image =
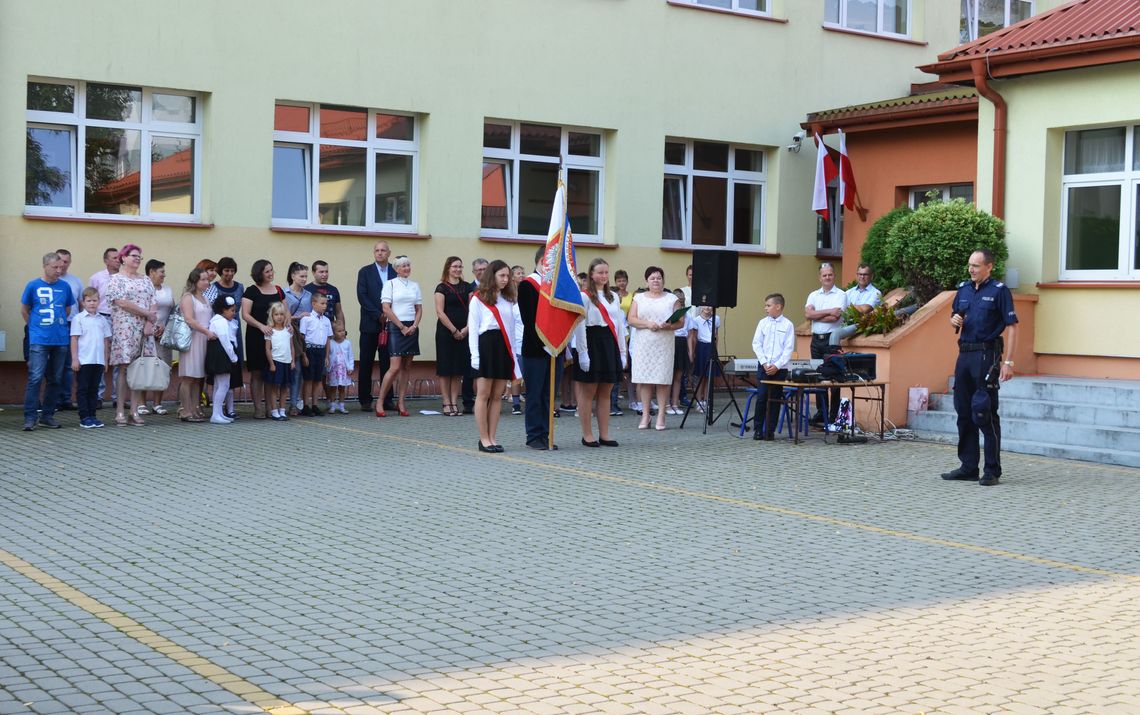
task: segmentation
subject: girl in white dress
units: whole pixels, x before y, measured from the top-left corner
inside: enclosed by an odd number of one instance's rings
[[[669,387],[672,381],[674,349],[674,331],[680,327],[681,321],[674,323],[666,322],[681,305],[674,295],[664,291],[664,271],[661,267],[651,266],[644,271],[649,290],[635,295],[631,306],[628,323],[638,329],[632,340],[631,351],[637,355],[632,368],[632,381],[639,385],[639,396],[643,409],[639,429],[645,429],[649,427],[651,396],[655,390],[659,409],[657,417],[656,430],[665,430],[665,407],[668,401]]]

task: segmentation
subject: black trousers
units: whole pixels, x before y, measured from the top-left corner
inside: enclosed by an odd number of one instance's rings
[[[779,413],[781,405],[779,401],[769,404],[768,399],[770,392],[782,392],[783,388],[779,386],[763,384],[763,380],[774,380],[783,381],[787,379],[788,369],[782,369],[769,376],[761,370],[757,373],[757,386],[758,392],[755,399],[756,403],[753,421],[755,433],[770,437],[774,436],[778,422]],[[772,397],[779,397],[778,393]]]
[[[360,404],[364,407],[370,407],[373,401],[372,387],[374,363],[379,363],[379,374],[381,381],[390,367],[391,361],[388,347],[379,345],[380,332],[370,333],[360,332],[360,362],[358,376],[358,395]],[[390,387],[388,394],[382,398],[386,406],[393,402],[393,387]]]
[[[979,447],[979,432],[984,438],[984,474],[1000,477],[1002,473],[1000,461],[1000,445],[1001,433],[998,412],[998,393],[996,389],[989,391],[992,409],[989,424],[980,428],[973,422],[972,399],[975,392],[984,382],[986,376],[996,362],[1001,359],[1001,353],[986,350],[960,353],[956,362],[953,400],[957,415],[958,445],[958,455],[963,471],[977,472],[981,455]]]
[[[811,359],[824,359],[829,355],[838,352],[839,347],[830,345],[830,334],[820,335],[813,334],[810,346]],[[826,420],[830,423],[834,423],[837,419],[840,400],[840,388],[832,388],[828,394],[828,415]],[[817,416],[821,411],[817,406]]]
[[[95,417],[99,382],[105,371],[105,366],[101,364],[83,364],[76,375],[78,416],[82,419]],[[69,364],[66,371],[70,371]]]

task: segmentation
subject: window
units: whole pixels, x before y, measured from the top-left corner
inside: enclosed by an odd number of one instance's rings
[[[820,215],[816,216],[817,254],[821,255],[842,257],[843,249],[843,230],[846,208],[838,201],[838,179],[832,179],[826,189],[828,210],[830,219],[825,219]]]
[[[418,171],[418,122],[415,115],[354,107],[284,102],[275,105],[272,200],[272,225],[289,227],[334,227],[410,233],[416,231]]]
[[[1030,17],[1034,14],[1034,0],[961,0],[960,41],[965,43]]]
[[[26,123],[26,212],[39,215],[110,217],[144,220],[199,221],[201,126],[200,95],[179,91],[62,80],[32,80],[27,83]]]
[[[939,201],[944,202],[954,199],[960,198],[970,203],[974,202],[974,189],[973,184],[968,183],[964,184],[958,184],[935,186],[915,187],[909,188],[909,207],[916,210],[921,206],[932,201]]]
[[[484,123],[482,189],[481,235],[545,237],[548,232],[560,161],[566,169],[567,207],[571,228],[577,241],[601,241],[604,170],[604,144],[601,131],[532,123],[488,120]]]
[[[766,156],[762,148],[695,140],[666,139],[664,157],[662,241],[664,245],[709,246],[764,250],[764,216],[766,189]]]
[[[824,0],[825,13],[824,24],[867,33],[906,37],[910,35],[910,0]]]
[[[1061,279],[1140,279],[1140,149],[1136,148],[1140,128],[1135,126],[1066,131],[1062,183],[1062,202]]]
[[[682,0],[680,1],[699,6],[717,8],[747,14],[753,14],[766,15],[769,13],[768,0]]]

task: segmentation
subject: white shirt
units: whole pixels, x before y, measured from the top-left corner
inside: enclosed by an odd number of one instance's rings
[[[588,351],[588,343],[586,335],[586,328],[604,326],[609,330],[609,326],[598,307],[587,293],[583,293],[583,301],[587,309],[585,318],[579,321],[575,328],[573,342],[578,352],[579,363],[584,370],[588,370],[591,361]],[[612,301],[606,301],[604,293],[598,295],[599,302],[611,321],[617,333],[616,337],[623,368],[628,363],[626,342],[627,330],[625,314],[621,307],[620,297],[614,292]]]
[[[320,315],[313,312],[299,321],[299,330],[303,335],[306,346],[325,347],[332,335],[332,327],[331,322],[326,315]]]
[[[805,308],[809,306],[818,311],[828,310],[834,308],[846,309],[847,305],[847,293],[833,285],[830,291],[824,292],[822,288],[810,293],[805,304]],[[817,335],[828,334],[843,327],[842,322],[812,321],[812,333]]]
[[[81,281],[73,275],[69,273],[61,276],[60,279],[66,282],[71,288],[75,302],[68,316],[68,322],[71,322],[79,313],[84,312],[81,305],[82,300],[83,286]],[[70,369],[69,365],[66,369]]]
[[[290,331],[286,329],[277,329],[275,328],[270,336],[265,339],[271,343],[272,361],[288,364],[292,362],[292,354],[291,350],[292,342],[292,335]]]
[[[97,313],[93,315],[83,311],[72,320],[70,330],[70,336],[78,336],[77,355],[80,365],[106,365],[105,339],[109,338],[111,334],[110,326],[105,318]],[[70,370],[70,364],[66,369]]]
[[[236,329],[232,326],[231,322],[219,314],[214,314],[209,323],[209,330],[216,334],[222,346],[230,360],[236,362],[237,360],[237,355],[234,349],[236,342]]]
[[[877,306],[881,300],[881,291],[872,284],[868,284],[867,289],[862,289],[857,285],[851,288],[846,291],[847,301],[848,305],[869,305],[873,307]]]
[[[422,295],[418,283],[409,279],[397,277],[384,283],[380,302],[391,304],[393,312],[401,323],[410,324],[415,318],[415,306],[422,305]]]
[[[157,324],[165,326],[173,308],[174,300],[171,286],[163,285],[162,287],[155,290],[155,305],[157,313]]]
[[[106,297],[106,291],[112,275],[106,268],[91,276],[89,282],[89,286],[94,288],[99,291],[100,299],[99,304],[96,311],[106,316],[110,314],[110,306]]]
[[[773,365],[778,369],[786,369],[790,363],[792,353],[794,348],[795,336],[794,326],[789,319],[782,315],[775,319],[767,316],[758,323],[752,342],[753,350],[761,365]]]
[[[701,343],[711,343],[714,323],[718,330],[721,324],[721,319],[717,314],[709,318],[699,317],[696,318],[694,327],[697,332],[697,340]]]
[[[477,295],[473,295],[469,303],[468,316],[468,339],[471,358],[471,367],[478,371],[480,364],[479,335],[491,330],[500,331],[499,323],[495,316]],[[507,300],[500,294],[496,301],[496,307],[503,322],[513,363],[514,376],[521,379],[521,373],[516,356],[521,353],[521,343],[522,321],[518,305]]]
[[[689,332],[696,327],[693,321],[693,319],[690,313],[686,312],[682,321],[682,327],[674,331],[675,337],[687,338]]]

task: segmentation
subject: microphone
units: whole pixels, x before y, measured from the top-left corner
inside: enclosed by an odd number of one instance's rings
[[[954,311],[954,314],[962,316],[964,318],[966,313],[962,311]],[[960,333],[961,327],[959,324],[959,326],[955,326],[954,331],[956,335]]]

